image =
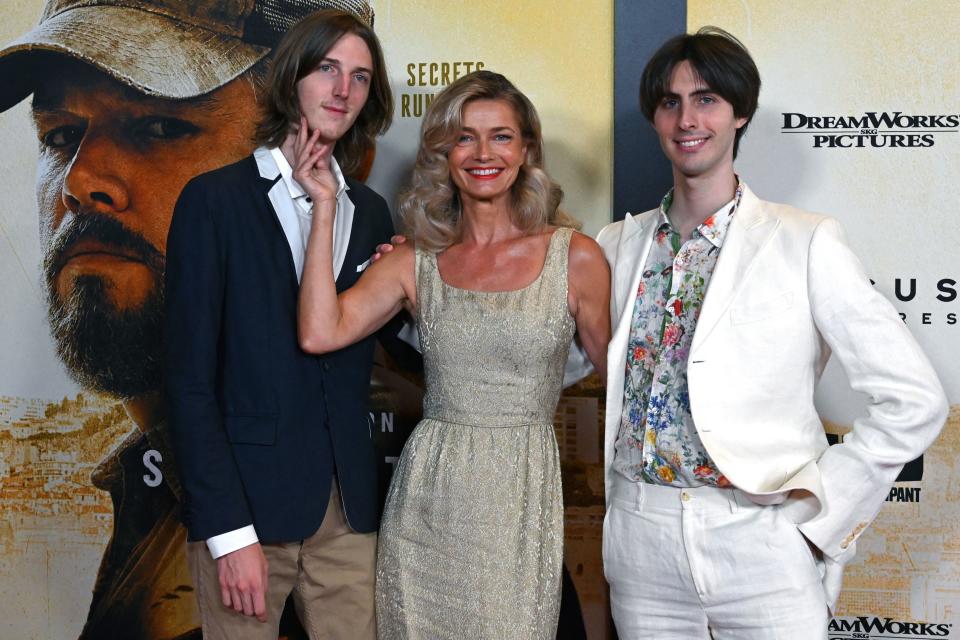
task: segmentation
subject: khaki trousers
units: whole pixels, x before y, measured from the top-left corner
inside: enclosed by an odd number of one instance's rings
[[[263,551],[270,566],[266,599],[268,621],[262,624],[254,617],[245,616],[222,604],[216,561],[211,556],[204,542],[189,543],[189,563],[197,593],[205,640],[277,640],[281,615],[286,598],[292,593],[298,616],[311,640],[374,640],[376,635],[374,605],[376,533],[359,534],[349,528],[343,511],[338,484],[334,478],[326,515],[318,531],[307,539],[295,542],[263,545]]]

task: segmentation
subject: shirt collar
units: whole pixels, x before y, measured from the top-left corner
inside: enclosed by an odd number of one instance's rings
[[[717,248],[721,247],[732,217],[739,206],[745,186],[738,177],[736,190],[733,198],[722,206],[713,214],[704,220],[696,229],[699,234]],[[659,211],[660,229],[666,225],[671,231],[673,228],[667,215],[672,204],[674,193],[672,188],[661,201]]]
[[[281,179],[286,187],[291,198],[295,200],[306,196],[307,194],[295,179],[292,174],[292,168],[279,148],[271,148],[269,151],[279,171]],[[337,198],[339,199],[345,190],[349,189],[346,183],[341,170],[335,158],[331,155],[330,162],[330,168],[337,182]]]

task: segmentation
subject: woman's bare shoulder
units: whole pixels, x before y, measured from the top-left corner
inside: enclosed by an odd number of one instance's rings
[[[606,259],[602,250],[598,243],[591,237],[579,231],[574,231],[571,237],[569,251],[570,261],[585,264],[601,262],[606,263]]]

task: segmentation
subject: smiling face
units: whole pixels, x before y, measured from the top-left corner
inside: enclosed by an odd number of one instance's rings
[[[35,92],[32,111],[40,148],[36,186],[51,329],[60,355],[75,378],[87,387],[127,398],[158,388],[162,282],[167,231],[177,197],[189,178],[244,157],[251,149],[257,108],[252,85],[242,77],[205,96],[184,101],[150,98],[77,61],[63,61]]]
[[[373,71],[373,63],[370,51],[363,39],[355,34],[349,33],[341,37],[327,53],[316,68],[297,82],[296,89],[301,113],[306,117],[310,131],[320,129],[320,143],[336,142],[349,130],[356,120],[368,98]]]
[[[510,190],[517,178],[526,154],[526,146],[516,112],[512,105],[503,100],[478,99],[468,102],[463,109],[461,119],[461,128],[455,143],[448,153],[448,161],[451,179],[460,191],[461,202],[478,201],[497,202],[509,197]]]
[[[747,122],[747,118],[737,118],[730,103],[725,100],[704,84],[689,62],[685,60],[675,66],[672,72],[668,89],[655,110],[653,124],[664,152],[673,165],[675,179],[699,177],[733,177],[733,150],[736,131]]]

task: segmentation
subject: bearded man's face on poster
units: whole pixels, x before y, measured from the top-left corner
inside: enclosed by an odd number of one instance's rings
[[[253,84],[243,76],[204,96],[180,101],[147,96],[80,62],[56,56],[48,62],[46,77],[33,98],[33,118],[40,150],[36,188],[44,259],[44,277],[51,331],[60,357],[73,377],[85,387],[121,398],[136,397],[160,388],[162,299],[166,237],[176,199],[189,178],[244,157],[252,148],[257,109]]]

